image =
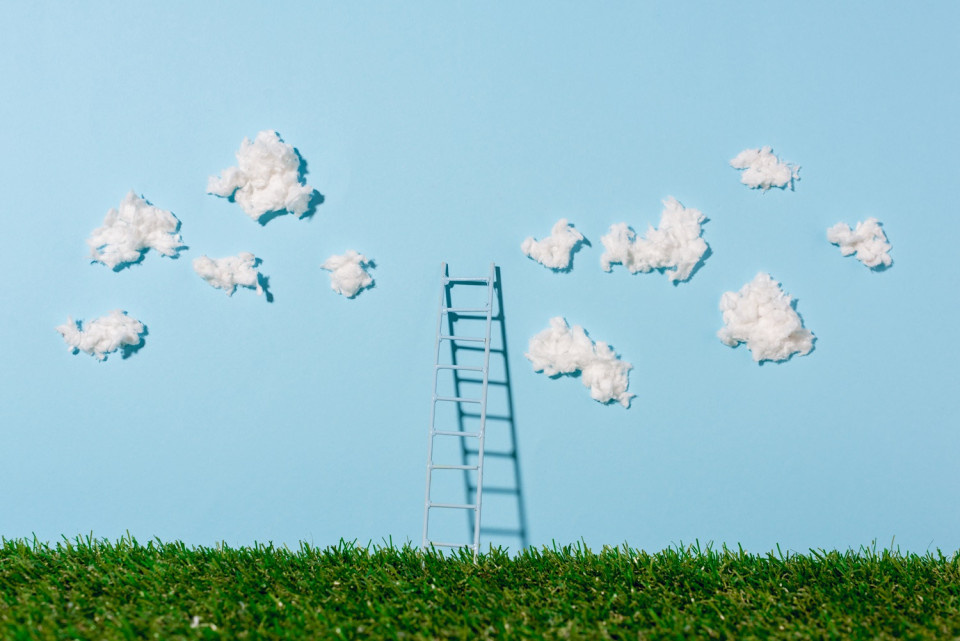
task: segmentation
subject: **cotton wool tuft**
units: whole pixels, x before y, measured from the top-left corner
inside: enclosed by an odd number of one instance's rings
[[[581,382],[590,389],[591,397],[604,404],[616,400],[627,408],[633,395],[626,392],[628,385],[628,372],[633,365],[619,359],[609,345],[601,341],[593,342],[579,324],[569,327],[563,316],[550,319],[550,327],[533,336],[529,342],[529,350],[525,355],[532,363],[535,372],[543,371],[547,376],[581,373]]]
[[[569,224],[567,218],[561,218],[552,228],[550,236],[538,241],[531,237],[526,238],[520,246],[524,254],[548,268],[556,270],[565,270],[570,268],[573,253],[584,237]]]
[[[165,256],[176,257],[183,246],[179,232],[180,222],[170,211],[160,209],[150,204],[131,190],[120,203],[119,207],[110,209],[106,215],[102,226],[93,231],[86,241],[91,250],[91,258],[114,269],[138,262],[142,259],[145,252],[152,249]]]
[[[809,353],[813,346],[814,335],[804,327],[801,319],[791,304],[792,300],[768,274],[762,272],[736,293],[728,291],[722,295],[719,308],[722,312],[725,326],[719,330],[717,335],[724,344],[735,347],[743,341],[751,351],[754,361],[784,361],[794,354],[804,355]]]
[[[195,259],[193,263],[193,269],[202,278],[213,287],[224,290],[228,296],[232,296],[238,286],[255,289],[258,296],[264,292],[260,282],[260,274],[256,267],[257,263],[256,257],[251,252],[242,252],[237,255],[216,259],[212,259],[204,255]]]
[[[654,269],[664,269],[673,282],[681,282],[688,279],[707,251],[707,244],[701,237],[701,224],[706,220],[702,212],[693,208],[686,208],[674,198],[670,197],[662,201],[664,206],[658,228],[649,227],[645,237],[636,238],[635,232],[625,223],[618,223],[611,226],[608,233],[600,238],[605,250],[601,258],[602,269],[610,272],[614,263],[623,264],[631,273],[648,272]]]
[[[839,246],[843,256],[855,254],[857,259],[869,268],[876,268],[882,265],[887,267],[893,264],[888,252],[893,247],[887,242],[887,238],[878,220],[871,217],[864,221],[857,222],[854,230],[841,222],[828,229],[827,234],[828,241]]]
[[[348,298],[353,298],[363,289],[373,284],[373,279],[366,270],[370,265],[365,256],[353,250],[348,250],[344,255],[332,255],[321,265],[322,269],[330,271],[331,288],[338,293]]]
[[[307,211],[315,190],[300,180],[300,158],[293,146],[284,143],[276,131],[266,130],[258,133],[254,141],[244,138],[240,148],[236,153],[237,165],[224,170],[219,178],[211,176],[208,181],[207,193],[228,198],[232,196],[251,219],[258,220],[266,213],[287,211],[302,217]]]
[[[792,188],[794,180],[799,180],[799,166],[783,162],[772,152],[772,148],[768,146],[755,149],[745,149],[729,162],[734,169],[742,170],[741,183],[753,189],[759,188],[766,191],[773,187],[784,189],[788,186]]]
[[[56,327],[56,331],[62,335],[64,340],[74,353],[82,351],[101,361],[105,360],[107,354],[127,346],[136,346],[141,344],[145,328],[142,323],[118,309],[91,321],[84,327],[81,321],[74,321],[70,316],[65,324]]]

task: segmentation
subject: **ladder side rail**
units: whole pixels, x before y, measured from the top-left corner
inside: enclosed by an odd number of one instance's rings
[[[475,514],[474,539],[473,549],[474,553],[474,561],[476,562],[479,549],[482,497],[484,451],[489,371],[491,340],[491,329],[494,283],[496,275],[495,263],[491,263],[488,283],[486,323],[485,331],[483,377],[481,399],[478,454],[477,486],[475,500],[477,507]]]
[[[426,470],[424,510],[422,542],[422,551],[426,553],[429,540],[428,535],[429,516],[431,493],[432,467],[432,459],[437,397],[438,367],[439,361],[440,336],[442,325],[443,309],[447,288],[447,277],[448,271],[445,261],[441,266],[442,276],[442,284],[439,305],[435,338],[433,382],[430,416]]]
[[[452,371],[454,396],[458,398],[463,398],[462,379],[460,373],[458,357],[458,345],[455,339],[450,341]],[[463,475],[465,490],[465,503],[471,503],[471,497],[469,492],[471,471],[468,467],[468,450],[465,438],[460,437],[461,460],[463,465]],[[464,423],[465,413],[461,402],[456,402],[457,424],[461,432],[466,432]],[[447,335],[455,338],[455,315],[447,312]],[[475,533],[470,529],[476,524],[471,514],[467,511],[466,516],[468,532],[471,540],[475,539]],[[448,310],[453,307],[452,295],[449,295],[448,289],[447,306]]]

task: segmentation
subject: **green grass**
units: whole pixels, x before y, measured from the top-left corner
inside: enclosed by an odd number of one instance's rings
[[[189,548],[181,543],[151,542],[143,546],[130,537],[113,543],[89,538],[50,544],[0,539],[0,639],[256,639],[401,638],[405,639],[552,638],[563,639],[808,638],[960,638],[960,557],[939,554],[916,555],[865,548],[860,551],[754,555],[725,549],[676,548],[652,554],[623,547],[594,552],[581,545],[529,550],[512,557],[497,549],[481,556],[475,565],[469,555],[423,555],[411,547],[339,545],[321,550],[304,544],[296,551],[272,546]]]

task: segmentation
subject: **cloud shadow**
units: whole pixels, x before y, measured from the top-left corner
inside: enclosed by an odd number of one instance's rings
[[[121,354],[121,359],[128,359],[139,351],[145,344],[145,338],[149,333],[148,326],[143,323],[143,330],[139,335],[139,342],[135,344],[127,344],[122,346],[120,350]]]

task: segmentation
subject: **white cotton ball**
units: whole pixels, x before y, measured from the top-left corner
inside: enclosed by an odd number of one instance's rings
[[[779,361],[785,360],[794,354],[806,355],[812,350],[814,335],[803,327],[802,321],[791,305],[792,300],[768,274],[762,272],[737,292],[724,292],[719,307],[723,315],[724,327],[719,330],[717,335],[724,344],[734,347],[743,341],[752,352],[753,360],[758,362],[766,360]]]
[[[581,370],[593,357],[593,343],[586,334],[582,327],[576,325],[570,329],[563,317],[550,318],[550,327],[531,338],[529,342],[529,352],[525,355],[533,364],[534,371],[542,371],[549,376],[571,373]]]
[[[604,342],[594,343],[579,324],[570,328],[563,317],[550,318],[550,327],[533,336],[529,342],[528,351],[525,355],[532,363],[534,371],[540,371],[549,376],[581,372],[581,382],[590,389],[591,397],[603,404],[615,400],[627,408],[633,395],[626,392],[628,385],[627,373],[633,365],[618,359],[612,349]]]
[[[207,192],[222,197],[232,197],[252,219],[257,220],[266,213],[286,211],[301,216],[307,212],[315,190],[300,181],[300,158],[292,146],[283,142],[276,131],[266,130],[258,133],[253,143],[245,137],[236,155],[238,166],[223,170],[221,177],[209,177]]]
[[[595,355],[582,369],[582,383],[589,387],[592,398],[602,403],[606,403],[615,400],[625,407],[629,407],[630,399],[635,395],[626,393],[628,385],[628,371],[633,368],[631,364],[618,359],[612,349],[604,342],[598,341],[595,346]]]
[[[829,242],[840,246],[841,253],[845,256],[856,254],[856,258],[866,266],[872,268],[883,266],[887,267],[893,264],[888,252],[893,247],[887,242],[887,238],[878,220],[871,217],[864,221],[858,222],[855,229],[841,222],[828,229],[827,236]]]
[[[224,290],[228,296],[232,296],[238,286],[255,289],[258,296],[264,292],[260,282],[260,274],[256,267],[257,260],[253,253],[247,252],[242,252],[237,255],[216,259],[212,259],[204,255],[195,259],[193,263],[193,270],[209,284],[214,287]]]
[[[105,359],[107,354],[126,346],[138,346],[142,341],[141,335],[145,332],[144,324],[118,309],[87,323],[85,327],[69,317],[66,324],[55,327],[74,352],[82,351],[93,356],[101,361]]]
[[[600,238],[605,250],[601,257],[601,264],[604,271],[611,271],[613,263],[624,264],[632,273],[639,270],[634,268],[634,262],[632,256],[632,250],[635,234],[626,223],[614,223],[610,228],[607,234]]]
[[[178,231],[181,222],[169,211],[163,210],[150,204],[131,190],[121,202],[118,208],[110,209],[106,215],[103,225],[93,231],[87,241],[93,260],[114,268],[138,262],[149,249],[153,249],[162,255],[175,257],[183,246],[181,237]]]
[[[373,279],[365,269],[370,266],[365,256],[353,250],[348,250],[345,254],[330,256],[320,267],[330,271],[331,288],[338,293],[348,298],[353,298],[363,289],[373,284]]]
[[[729,162],[732,168],[743,170],[740,182],[751,188],[759,188],[765,191],[773,187],[784,189],[788,186],[792,186],[794,180],[799,180],[799,166],[783,162],[778,157],[772,153],[772,148],[768,146],[755,149],[745,149]]]
[[[571,226],[565,218],[562,218],[552,226],[551,235],[539,241],[531,237],[526,238],[520,247],[524,254],[548,268],[558,270],[568,270],[572,261],[572,255],[576,248],[582,241],[584,237]]]
[[[601,258],[601,265],[605,271],[610,271],[613,263],[623,264],[631,273],[648,272],[654,269],[663,269],[675,283],[687,280],[708,249],[706,242],[701,237],[702,227],[705,217],[699,210],[685,207],[674,198],[669,197],[662,202],[664,206],[658,228],[649,227],[645,237],[638,238],[625,222],[611,225],[608,233],[600,238],[605,250]]]

